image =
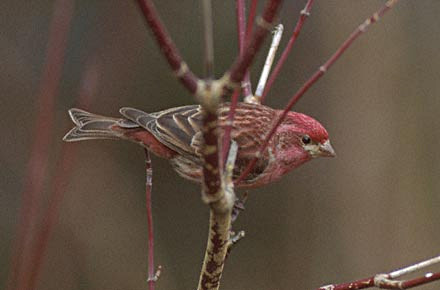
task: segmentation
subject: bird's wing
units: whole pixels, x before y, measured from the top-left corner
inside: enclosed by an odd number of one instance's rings
[[[154,135],[158,141],[173,150],[195,161],[199,162],[199,150],[201,137],[202,115],[201,110],[199,105],[190,105],[170,109],[150,114],[133,108],[123,108],[119,111],[124,117],[140,126],[144,128]]]

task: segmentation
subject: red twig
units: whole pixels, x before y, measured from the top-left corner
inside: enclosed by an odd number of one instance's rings
[[[270,76],[267,84],[261,97],[261,103],[263,103],[266,96],[280,72],[282,67],[286,61],[301,30],[308,16],[310,16],[310,13],[314,0],[308,0],[303,10],[301,11],[300,16],[297,22],[291,37],[288,43],[276,65],[273,71]]]
[[[149,152],[146,148],[145,151],[145,156],[146,178],[146,208],[147,212],[148,234],[148,280],[147,278],[149,290],[154,290],[155,286],[155,282],[156,282],[158,278],[158,274],[155,273],[154,258],[154,234],[153,227],[152,204],[152,178],[153,172],[151,160]]]
[[[316,290],[344,290],[363,289],[376,287],[382,289],[408,289],[412,288],[432,282],[440,279],[440,272],[432,274],[432,273],[426,275],[422,277],[418,277],[413,279],[402,281],[388,279],[387,274],[379,275],[359,280],[352,282],[334,285],[322,286]]]
[[[321,66],[291,98],[284,110],[266,137],[266,138],[259,150],[260,154],[264,151],[269,143],[271,138],[278,127],[287,115],[287,114],[293,106],[314,83],[330,68],[361,34],[363,34],[370,25],[376,22],[399,1],[397,0],[389,0],[376,12],[363,23],[350,35],[330,58]],[[258,159],[257,156],[251,160],[246,168],[240,176],[235,182],[236,185],[241,182],[252,170]]]
[[[252,32],[255,20],[256,12],[257,8],[258,0],[252,0],[251,3],[249,11],[247,24],[246,31],[246,41],[247,43]]]
[[[246,71],[254,59],[262,44],[265,38],[269,31],[271,31],[275,17],[281,5],[282,1],[280,0],[269,0],[266,5],[261,18],[258,19],[257,24],[258,25],[256,30],[249,42],[246,45],[245,51],[244,55],[238,57],[233,64],[229,72],[232,83],[238,85],[244,78]]]
[[[136,0],[144,16],[146,21],[152,32],[163,54],[174,72],[183,85],[193,94],[197,92],[197,85],[198,79],[190,70],[187,65],[183,60],[179,52],[162,22],[151,0]]]
[[[19,213],[20,217],[15,241],[13,248],[7,287],[12,290],[14,286],[24,285],[26,276],[25,267],[25,258],[32,240],[31,236],[32,220],[36,218],[37,211],[40,206],[44,181],[47,171],[49,148],[52,137],[54,118],[54,113],[55,97],[58,92],[59,83],[61,76],[64,57],[70,23],[73,13],[74,2],[70,0],[58,0],[54,5],[54,13],[50,27],[49,38],[46,53],[46,60],[44,66],[37,99],[38,101],[38,107],[34,130],[33,142],[30,152],[30,158],[27,165],[27,172],[24,181],[24,188],[22,194],[22,205]]]
[[[55,170],[56,174],[50,186],[52,193],[49,198],[48,207],[43,215],[41,226],[36,234],[34,247],[32,247],[30,264],[29,277],[26,281],[28,287],[22,287],[18,289],[35,289],[44,259],[50,237],[54,227],[58,219],[60,206],[67,186],[69,177],[72,171],[73,165],[76,158],[76,146],[67,146],[63,143],[61,155]],[[96,71],[94,66],[89,66],[85,72],[78,101],[78,107],[88,107],[97,85],[97,78]]]
[[[234,119],[236,108],[241,91],[241,88],[234,90],[231,99],[230,107],[228,115],[228,125],[226,126],[222,142],[222,161],[224,165],[228,154],[231,138],[232,123]],[[239,55],[242,56],[244,52],[244,48],[246,39],[246,35],[244,30],[245,20],[245,13],[244,0],[236,0],[237,31],[239,47]],[[249,70],[246,73],[244,81],[245,85],[243,89],[245,96],[252,94],[250,81]]]
[[[239,56],[243,56],[245,47],[246,37],[245,24],[246,26],[245,9],[245,0],[236,0],[236,6],[237,30],[239,49]],[[250,79],[250,74],[249,69],[247,69],[242,84],[243,92],[244,96],[252,95],[252,91]]]

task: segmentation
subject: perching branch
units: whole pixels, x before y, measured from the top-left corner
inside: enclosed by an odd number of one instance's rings
[[[276,130],[285,118],[293,106],[313,84],[317,82],[323,75],[339,58],[351,45],[359,36],[365,32],[370,25],[376,22],[399,1],[397,0],[388,0],[380,9],[362,23],[343,43],[337,50],[305,83],[291,98],[284,110],[269,132],[259,150],[260,154],[257,154],[257,156],[262,154],[267,147]],[[235,182],[237,184],[241,182],[251,171],[259,158],[256,157],[251,160],[246,168]]]
[[[224,175],[222,172],[221,198],[212,202],[207,201],[210,207],[210,220],[208,241],[201,273],[199,281],[198,290],[207,289],[219,289],[220,282],[226,257],[230,244],[231,214],[235,199],[235,196],[232,179],[232,174],[238,149],[237,143],[232,143],[227,161],[225,165],[225,170]]]
[[[382,289],[407,289],[412,288],[438,280],[440,280],[440,272],[434,273],[426,273],[424,276],[407,280],[395,280],[399,277],[420,270],[438,263],[440,263],[440,256],[438,256],[421,262],[386,274],[378,274],[372,277],[367,278],[352,282],[334,285],[334,284],[323,286],[316,290],[340,290],[363,289],[375,287]]]
[[[183,60],[179,52],[162,22],[153,4],[152,0],[136,0],[144,16],[146,21],[154,36],[163,54],[167,60],[173,71],[184,86],[193,94],[195,94],[197,90],[197,85],[199,80],[188,67],[188,66]]]

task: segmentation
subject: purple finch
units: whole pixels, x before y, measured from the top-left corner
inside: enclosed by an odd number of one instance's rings
[[[68,142],[92,139],[125,139],[139,144],[158,156],[169,160],[176,171],[185,178],[200,183],[202,175],[202,167],[201,150],[203,139],[201,131],[202,127],[202,113],[200,105],[189,105],[152,113],[148,113],[132,108],[120,108],[121,118],[114,118],[97,115],[78,109],[69,110],[70,117],[76,125],[63,139]],[[334,157],[335,153],[330,143],[326,129],[316,120],[303,114],[290,111],[276,131],[265,151],[261,154],[255,166],[248,176],[236,186],[241,187],[257,187],[279,179],[283,175],[315,157]],[[251,159],[255,157],[267,134],[282,112],[262,105],[239,103],[236,109],[235,119],[232,125],[231,138],[238,144],[238,153],[232,178],[237,179],[244,170]],[[227,124],[229,105],[221,105],[218,111],[219,119],[218,129],[219,141],[223,135]]]

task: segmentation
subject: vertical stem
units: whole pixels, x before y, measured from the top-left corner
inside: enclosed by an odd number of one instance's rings
[[[147,279],[149,290],[155,290],[155,283],[158,277],[155,275],[154,256],[154,234],[153,227],[152,204],[152,179],[153,171],[152,167],[151,158],[148,150],[144,148],[145,156],[146,180],[146,207],[147,213],[148,235],[148,279]]]
[[[231,222],[231,215],[229,211],[222,214],[215,213],[215,211],[211,209],[210,213],[209,234],[208,242],[201,273],[199,281],[198,290],[204,290],[211,289],[209,290],[219,289],[221,277],[228,248]]]
[[[246,30],[246,42],[248,42],[249,38],[252,33],[253,27],[255,20],[256,12],[257,8],[258,0],[252,0],[249,12]]]
[[[236,10],[237,26],[237,30],[239,51],[239,55],[243,57],[245,47],[246,39],[246,34],[245,27],[246,23],[245,10],[245,0],[236,0]],[[245,97],[252,95],[252,91],[250,79],[250,74],[249,69],[247,69],[244,78],[242,82],[243,93]]]
[[[205,63],[205,75],[207,79],[214,80],[214,51],[213,28],[213,21],[212,8],[212,4],[211,0],[202,0],[203,8],[204,30],[204,41]]]
[[[32,241],[31,232],[32,225],[41,203],[44,180],[47,170],[50,143],[52,138],[54,119],[55,96],[57,95],[62,69],[70,24],[73,15],[74,5],[74,1],[70,0],[59,0],[55,2],[53,15],[50,26],[49,38],[46,50],[46,58],[39,87],[37,115],[33,132],[33,143],[30,149],[30,158],[27,165],[27,171],[24,180],[24,188],[22,194],[22,202],[19,214],[20,218],[14,243],[11,258],[10,270],[8,276],[7,289],[12,289],[21,285],[25,284],[26,276],[25,259]]]

